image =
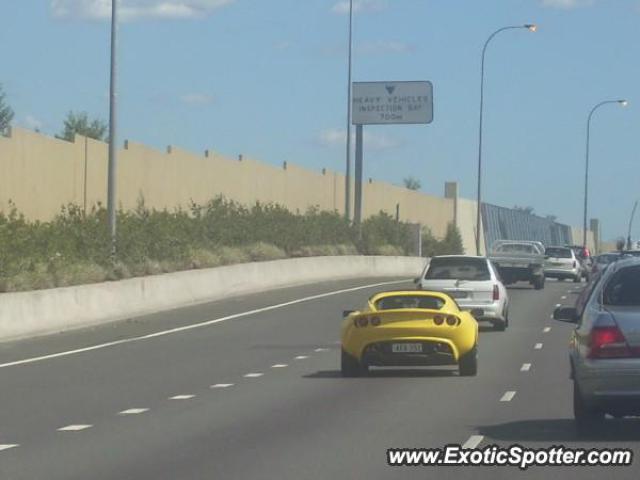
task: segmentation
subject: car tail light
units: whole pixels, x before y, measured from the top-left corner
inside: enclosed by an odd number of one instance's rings
[[[573,268],[576,268],[576,262],[574,259],[573,264]]]
[[[435,315],[433,319],[434,324],[437,325],[441,325],[444,323],[445,319],[442,315]]]
[[[363,316],[356,319],[355,322],[357,327],[366,327],[368,324],[368,318]]]
[[[378,326],[381,324],[381,320],[380,317],[379,317],[375,316],[377,317],[372,317],[370,320],[370,324],[373,326]]]
[[[618,327],[614,326],[595,326],[591,332],[589,358],[594,359],[621,358],[626,358],[639,355],[640,351],[633,352],[629,346],[623,334]]]
[[[452,315],[446,317],[446,321],[447,325],[451,326],[455,326],[457,325],[459,321],[457,317]]]
[[[493,289],[493,301],[496,301],[500,299],[500,295],[499,288],[497,284],[494,284]]]

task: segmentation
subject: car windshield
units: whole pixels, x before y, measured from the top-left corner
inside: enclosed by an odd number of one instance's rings
[[[419,295],[397,295],[385,297],[377,301],[375,305],[378,310],[405,309],[427,309],[440,310],[446,302],[441,298],[433,296]]]
[[[477,281],[491,280],[490,272],[486,260],[481,258],[466,258],[462,257],[438,258],[437,257],[432,260],[424,279],[458,280]]]
[[[608,283],[604,291],[603,300],[604,305],[615,306],[640,306],[640,266],[634,266],[622,269],[614,275]]]
[[[528,244],[513,243],[511,244],[503,244],[496,247],[495,252],[500,253],[516,253],[531,254],[536,253],[533,246]]]
[[[608,264],[613,262],[619,256],[615,255],[599,255],[596,259],[597,263],[602,264]]]
[[[547,248],[545,251],[545,255],[550,257],[557,258],[572,258],[572,253],[570,249],[566,248],[555,248],[551,247],[553,248]]]

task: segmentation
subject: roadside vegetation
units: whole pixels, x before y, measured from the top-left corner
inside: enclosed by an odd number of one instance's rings
[[[116,259],[110,258],[106,210],[100,205],[85,213],[79,206],[68,205],[50,222],[29,222],[13,205],[8,213],[0,213],[0,291],[17,291],[58,287],[232,264],[294,257],[361,254],[374,255],[404,255],[413,254],[408,225],[382,212],[365,220],[360,231],[348,223],[340,214],[312,209],[303,214],[294,214],[280,205],[258,203],[249,208],[223,198],[217,198],[204,205],[193,204],[189,210],[159,211],[147,208],[142,200],[134,211],[119,211],[117,236],[118,254]],[[452,227],[444,240],[437,240],[430,235],[424,236],[423,252],[427,254],[440,253],[461,253],[461,243],[456,229]]]

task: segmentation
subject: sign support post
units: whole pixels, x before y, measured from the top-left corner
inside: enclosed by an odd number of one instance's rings
[[[363,178],[363,125],[359,124],[356,125],[355,166],[355,179],[354,202],[354,222],[356,225],[360,225],[362,218],[362,200]]]

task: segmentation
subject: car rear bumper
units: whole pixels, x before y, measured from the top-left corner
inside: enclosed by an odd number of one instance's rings
[[[550,268],[544,268],[544,275],[547,277],[560,278],[558,277],[569,278],[573,278],[578,276],[581,274],[581,270],[577,268],[567,268],[554,267]]]
[[[449,343],[436,341],[402,342],[390,341],[374,342],[364,349],[360,362],[370,366],[429,366],[452,365],[457,363],[454,351]],[[395,343],[419,343],[422,347],[422,353],[397,353],[392,351],[392,345]]]
[[[504,321],[504,307],[503,302],[497,301],[492,303],[478,303],[460,304],[460,309],[471,312],[477,320],[483,320],[488,321],[497,320]]]
[[[640,367],[622,366],[631,362],[613,360],[610,366],[595,365],[591,368],[583,368],[576,371],[576,380],[580,391],[585,401],[594,406],[607,406],[607,411],[618,410],[628,413],[631,409],[635,413],[640,413]],[[618,367],[614,366],[617,362]]]

